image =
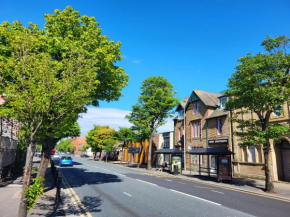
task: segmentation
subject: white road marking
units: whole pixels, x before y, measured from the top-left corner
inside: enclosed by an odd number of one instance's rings
[[[105,169],[101,169],[105,171],[111,172],[112,171]]]
[[[152,185],[157,186],[157,185],[149,182],[137,179],[135,180],[146,183]]]
[[[185,184],[187,183],[179,182],[181,184]]]
[[[195,187],[205,189],[213,189],[208,187],[203,187],[194,185]]]
[[[215,191],[216,190],[212,190],[210,191],[215,192],[221,194],[225,194],[223,192]]]
[[[222,205],[217,203],[201,198],[188,194],[178,191],[171,189],[170,188],[171,191],[185,195],[193,198],[201,200],[207,202],[217,205],[221,206],[219,205]]]
[[[126,176],[125,175],[115,172],[115,174],[122,176]]]
[[[173,180],[165,179],[167,181],[171,181]]]
[[[122,192],[125,194],[131,197],[132,195],[129,194],[125,192]]]

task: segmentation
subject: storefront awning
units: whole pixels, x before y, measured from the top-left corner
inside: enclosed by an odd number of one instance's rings
[[[188,151],[186,152],[190,154],[205,155],[230,155],[234,154],[234,153],[225,148],[194,148]]]
[[[183,150],[175,149],[160,149],[156,151],[155,152],[155,153],[160,154],[182,154],[185,152]]]

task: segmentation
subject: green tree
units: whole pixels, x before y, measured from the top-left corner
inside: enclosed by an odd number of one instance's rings
[[[0,107],[0,115],[13,118],[22,123],[22,130],[26,131],[25,142],[27,149],[26,163],[23,181],[23,189],[19,212],[19,216],[26,216],[27,212],[26,206],[27,202],[24,196],[25,188],[29,185],[31,172],[32,159],[37,141],[46,138],[39,132],[41,128],[52,129],[52,126],[57,126],[65,119],[72,114],[77,114],[85,110],[85,105],[91,104],[98,105],[98,100],[117,100],[121,95],[121,90],[127,83],[128,77],[121,68],[114,64],[121,59],[120,42],[109,41],[107,36],[101,35],[101,29],[93,17],[82,16],[70,6],[61,11],[57,10],[52,14],[45,15],[46,22],[45,29],[40,30],[36,24],[29,23],[29,27],[24,27],[18,20],[13,23],[3,22],[0,26],[0,91],[8,101]]]
[[[48,128],[44,124],[44,128],[43,126],[40,131],[43,130],[43,132],[38,133],[41,135],[40,137],[42,144],[42,148],[43,152],[38,170],[37,177],[41,177],[44,178],[45,174],[50,158],[51,151],[62,138],[72,137],[76,137],[79,136],[80,132],[80,128],[78,122],[77,122],[68,116],[70,118],[66,118],[57,124]],[[69,149],[65,152],[73,152],[73,147],[76,147],[71,145]],[[71,121],[75,121],[73,124]]]
[[[63,141],[62,139],[56,147],[57,150],[59,151],[66,152],[70,152],[71,150],[71,145],[72,147],[71,142],[73,140],[69,139],[64,139]]]
[[[118,139],[117,141],[114,137],[111,137],[109,138],[104,140],[103,143],[103,148],[106,152],[106,161],[107,163],[108,153],[109,153],[113,151],[114,150],[114,146],[118,143]],[[113,134],[111,135],[113,136]]]
[[[83,145],[81,149],[82,152],[87,152],[85,151],[91,147],[88,145]]]
[[[252,112],[257,116],[247,120],[243,120],[237,116],[234,119],[244,131],[236,133],[243,141],[242,145],[249,146],[251,145],[259,147],[262,145],[264,151],[265,167],[265,177],[266,175],[265,188],[267,192],[274,192],[272,163],[270,139],[277,140],[282,134],[287,134],[289,130],[288,126],[269,123],[270,115],[275,111],[277,107],[282,105],[290,99],[289,95],[290,91],[289,75],[290,61],[290,57],[288,53],[289,49],[289,38],[282,36],[274,38],[269,37],[263,41],[262,45],[266,49],[266,54],[260,53],[253,55],[250,53],[246,56],[239,59],[240,64],[236,67],[236,71],[229,80],[228,84],[228,88],[224,93],[231,98],[226,106],[233,110],[241,109],[245,112]]]
[[[175,96],[174,98],[175,92],[171,83],[167,81],[164,77],[157,76],[153,76],[148,78],[143,81],[141,88],[141,93],[138,99],[138,103],[132,106],[132,110],[130,114],[126,118],[138,128],[142,129],[142,131],[149,132],[149,144],[148,159],[147,170],[152,168],[151,162],[152,150],[152,142],[154,133],[158,127],[166,123],[166,118],[172,117],[173,112],[172,110],[179,101]]]
[[[111,128],[108,126],[104,126],[94,125],[94,128],[88,132],[88,134],[86,137],[86,141],[92,148],[93,153],[94,151],[94,160],[96,157],[96,152],[98,152],[104,149],[105,147],[106,146],[104,142],[105,140],[113,137],[115,130]]]

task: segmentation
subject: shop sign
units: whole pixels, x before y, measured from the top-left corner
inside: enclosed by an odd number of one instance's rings
[[[138,148],[128,148],[128,153],[140,153],[140,149]]]
[[[210,145],[219,145],[228,144],[228,139],[219,139],[217,140],[209,140],[208,143]]]

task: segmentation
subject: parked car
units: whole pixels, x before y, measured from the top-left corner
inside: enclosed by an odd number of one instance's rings
[[[86,154],[81,154],[81,158],[82,157],[86,158],[90,156]]]
[[[52,157],[54,158],[52,159],[59,159],[61,157],[59,155],[55,153]]]
[[[37,157],[41,157],[41,152],[35,152],[35,156]]]
[[[69,156],[65,156],[61,157],[61,158],[59,162],[59,165],[62,166],[73,166],[73,162],[71,157]]]

